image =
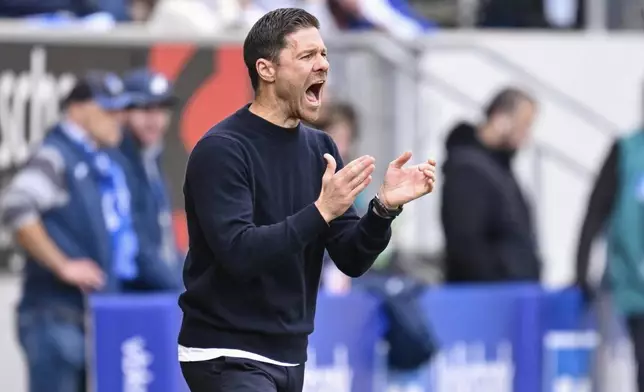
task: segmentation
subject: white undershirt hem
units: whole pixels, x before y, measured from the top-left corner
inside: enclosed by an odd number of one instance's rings
[[[247,359],[279,366],[288,367],[292,367],[299,366],[299,364],[293,364],[276,361],[257,354],[241,350],[231,349],[203,348],[191,348],[178,345],[178,358],[180,362],[193,362],[206,361],[222,357],[227,357]]]

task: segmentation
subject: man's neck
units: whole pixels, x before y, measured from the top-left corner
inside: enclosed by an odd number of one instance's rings
[[[271,97],[264,97],[258,94],[249,107],[250,112],[264,119],[269,122],[284,128],[294,128],[299,124],[300,120],[289,115],[287,108],[287,104]]]

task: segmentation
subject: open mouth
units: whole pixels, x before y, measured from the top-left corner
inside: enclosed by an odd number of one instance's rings
[[[309,102],[315,105],[319,105],[321,100],[321,96],[322,90],[324,83],[324,81],[320,81],[312,84],[306,91],[306,97]]]

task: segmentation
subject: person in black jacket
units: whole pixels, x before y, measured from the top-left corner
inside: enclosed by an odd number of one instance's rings
[[[447,139],[448,157],[444,165],[444,181],[441,216],[447,247],[446,278],[449,282],[539,281],[540,276],[540,266],[529,206],[511,169],[512,158],[526,140],[535,115],[536,103],[528,94],[516,89],[505,89],[495,96],[486,109],[486,121],[478,127],[464,123],[457,125]]]

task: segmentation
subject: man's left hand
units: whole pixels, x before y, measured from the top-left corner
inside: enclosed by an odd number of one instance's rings
[[[380,200],[390,209],[394,209],[433,191],[434,187],[436,162],[430,159],[424,163],[407,167],[403,167],[412,157],[412,152],[406,152],[390,163],[385,175],[384,180],[378,194]]]

